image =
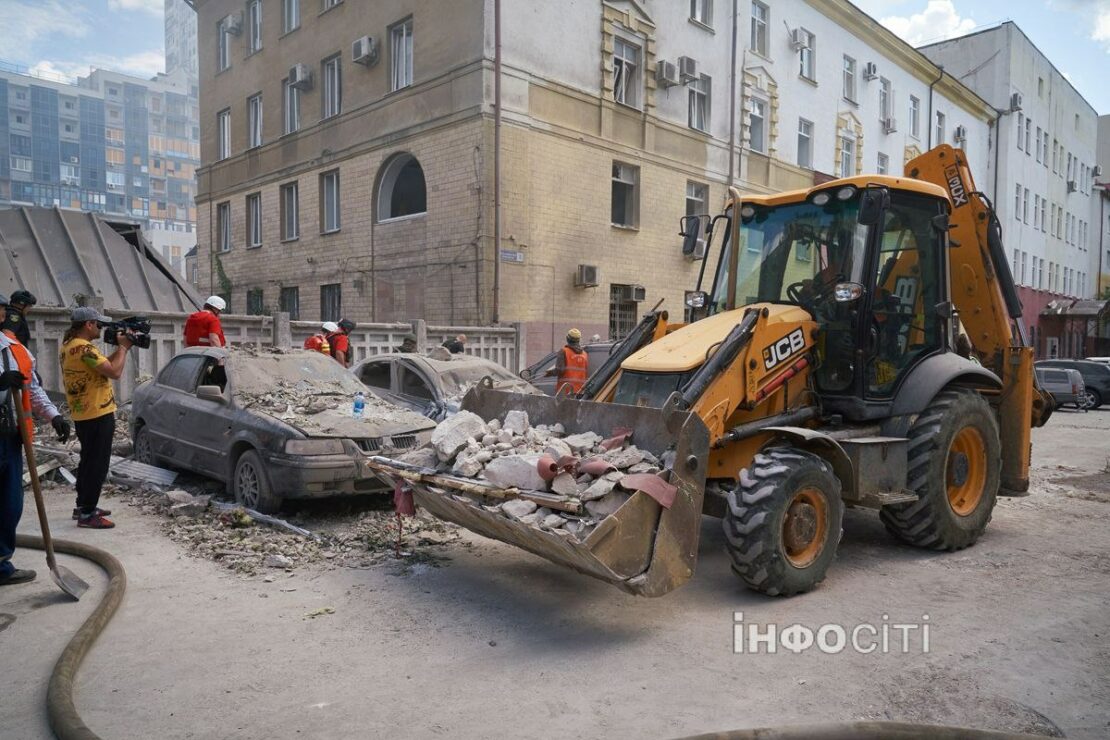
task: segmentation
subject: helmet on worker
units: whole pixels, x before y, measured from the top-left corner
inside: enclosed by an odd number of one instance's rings
[[[211,309],[218,313],[224,311],[227,305],[225,300],[221,297],[217,295],[214,295],[205,300],[204,308]]]
[[[339,331],[340,326],[336,323],[331,321],[327,321],[322,324],[322,330],[327,333],[333,333]]]
[[[572,328],[567,332],[566,339],[567,343],[571,345],[577,345],[581,343],[582,335],[581,331],[576,328]]]

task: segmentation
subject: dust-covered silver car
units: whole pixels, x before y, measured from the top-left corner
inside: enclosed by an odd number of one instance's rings
[[[467,391],[484,378],[489,377],[494,388],[505,391],[539,395],[541,391],[493,361],[469,355],[454,355],[448,360],[441,360],[414,353],[390,353],[371,357],[353,366],[350,371],[375,393],[392,403],[409,408],[437,421],[441,421],[458,410]]]
[[[173,358],[155,378],[139,386],[133,395],[130,426],[137,460],[188,470],[223,481],[239,503],[268,514],[279,509],[284,499],[380,491],[384,486],[365,465],[365,456],[406,450],[427,442],[435,425],[427,418],[377,398],[334,360],[316,352],[205,348],[190,348]],[[367,399],[362,418],[353,417],[353,400],[360,391]]]

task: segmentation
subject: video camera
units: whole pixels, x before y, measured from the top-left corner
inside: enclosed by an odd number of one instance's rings
[[[149,348],[151,341],[150,335],[151,323],[146,317],[136,316],[113,322],[102,324],[104,330],[103,339],[104,343],[110,345],[118,345],[117,334],[123,332],[135,347],[142,349]]]

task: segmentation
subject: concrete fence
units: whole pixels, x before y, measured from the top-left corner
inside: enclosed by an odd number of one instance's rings
[[[353,361],[357,362],[370,356],[393,351],[410,334],[417,336],[418,351],[425,351],[460,333],[467,336],[466,353],[494,361],[515,372],[523,367],[521,327],[467,327],[427,326],[422,319],[408,323],[361,323],[350,336]],[[151,346],[144,350],[132,350],[123,376],[116,385],[117,401],[126,402],[138,383],[156,374],[173,357],[184,348],[184,327],[187,313],[145,312],[144,316],[151,322]],[[222,315],[220,320],[229,345],[282,346],[300,347],[307,338],[320,329],[320,322],[289,321],[288,314],[281,313],[271,316]],[[32,309],[27,316],[32,336],[31,345],[43,385],[49,391],[62,392],[61,373],[58,357],[63,335],[69,325],[69,309],[45,307]],[[108,308],[103,311],[117,320],[131,314]]]

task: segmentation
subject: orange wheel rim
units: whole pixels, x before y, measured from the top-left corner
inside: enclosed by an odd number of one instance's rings
[[[965,427],[959,431],[953,440],[949,450],[946,474],[947,496],[952,511],[960,516],[968,516],[975,510],[982,499],[986,484],[986,445],[980,432],[973,427]]]
[[[824,549],[827,536],[828,505],[824,495],[818,488],[808,487],[798,491],[790,501],[783,522],[783,542],[786,558],[794,567],[803,568],[813,563]]]

